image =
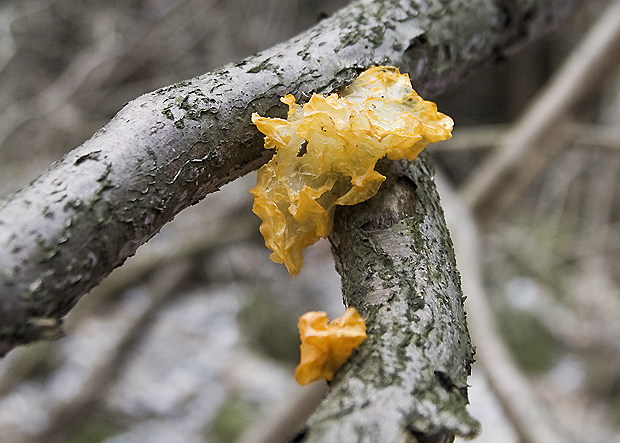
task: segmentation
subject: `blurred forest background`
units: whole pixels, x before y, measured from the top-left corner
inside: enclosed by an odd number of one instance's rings
[[[323,392],[324,384],[297,387],[292,374],[298,359],[297,317],[308,310],[323,310],[333,317],[343,312],[338,279],[327,240],[307,250],[305,267],[296,279],[268,259],[248,192],[256,177],[251,173],[185,211],[80,302],[67,319],[67,337],[54,343],[41,343],[13,351],[0,364],[0,440],[5,443],[260,442],[284,440],[291,429],[300,424]],[[588,93],[546,133],[561,132],[558,143],[544,140],[545,156],[522,155],[517,162],[531,172],[500,206],[466,195],[472,178],[532,109],[532,101],[601,16],[607,2],[593,2],[563,26],[513,56],[479,70],[452,90],[432,100],[456,122],[453,140],[427,148],[435,158],[447,195],[443,207],[454,204],[479,221],[477,238],[479,274],[471,275],[471,261],[458,256],[464,282],[478,280],[484,284],[468,296],[493,310],[469,310],[474,342],[482,351],[489,336],[510,350],[510,357],[480,358],[470,382],[470,411],[484,426],[478,442],[521,442],[528,419],[511,412],[511,403],[525,395],[545,412],[536,418],[571,442],[620,442],[620,123],[620,50],[604,55],[612,69],[577,86]],[[0,195],[6,195],[23,186],[99,129],[127,102],[141,94],[239,60],[298,34],[348,2],[323,0],[4,0],[0,5]],[[496,363],[508,365],[504,386],[520,386],[511,376],[526,382],[530,392],[506,393],[491,375]],[[499,335],[474,333],[477,323],[498,325]],[[463,235],[458,225],[451,226],[457,247]],[[573,94],[576,86],[568,84],[564,94]]]

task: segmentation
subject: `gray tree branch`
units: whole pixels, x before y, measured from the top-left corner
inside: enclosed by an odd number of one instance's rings
[[[337,262],[336,267],[342,278],[343,293],[347,306],[355,306],[368,323],[368,336],[333,380],[328,394],[295,442],[345,443],[352,442],[450,442],[455,436],[474,437],[479,424],[467,414],[467,382],[474,353],[467,328],[459,277],[451,242],[433,179],[434,171],[430,157],[424,153],[412,162],[382,161],[379,171],[387,177],[376,196],[364,203],[338,209],[330,239]]]
[[[359,0],[294,39],[231,66],[149,93],[130,102],[100,131],[31,184],[0,203],[0,356],[21,343],[60,336],[62,319],[75,303],[179,212],[230,181],[259,167],[271,154],[262,149],[262,137],[249,122],[252,111],[271,116],[285,113],[278,97],[290,92],[300,99],[312,92],[328,92],[352,80],[359,71],[375,64],[395,65],[410,73],[415,88],[424,95],[440,92],[482,63],[501,57],[540,34],[585,1],[581,0],[519,0],[504,2],[485,0],[383,0]]]

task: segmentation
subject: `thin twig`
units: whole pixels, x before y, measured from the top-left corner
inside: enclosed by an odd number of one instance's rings
[[[614,0],[596,24],[529,108],[505,135],[500,148],[476,171],[472,173],[471,178],[460,191],[466,203],[485,218],[491,218],[507,205],[506,201],[498,203],[502,196],[494,199],[495,203],[491,204],[492,193],[500,187],[499,183],[513,172],[523,159],[535,152],[553,152],[540,143],[543,139],[548,140],[550,133],[557,140],[567,136],[557,129],[567,112],[575,106],[579,99],[601,84],[601,79],[611,65],[620,62],[620,1]],[[501,186],[502,192],[517,193],[509,186]],[[556,148],[562,143],[554,143],[552,147]],[[524,182],[518,186],[522,189]]]
[[[327,384],[321,381],[313,383],[296,392],[289,398],[283,400],[283,404],[273,412],[273,416],[259,421],[249,428],[239,439],[236,443],[284,443],[291,437],[308,418],[320,403],[327,391]]]
[[[498,124],[494,125],[483,125],[468,127],[456,127],[453,132],[451,138],[433,145],[428,149],[432,152],[441,152],[464,151],[478,149],[488,147],[497,148],[503,135],[507,131],[507,126],[503,124]]]
[[[556,429],[548,412],[543,408],[532,389],[531,385],[514,363],[499,331],[481,279],[480,258],[477,229],[472,215],[462,199],[451,189],[446,180],[438,176],[436,180],[441,196],[446,217],[453,240],[459,269],[461,273],[463,290],[467,297],[466,304],[472,340],[477,349],[476,358],[483,367],[491,387],[502,404],[511,422],[524,443],[565,443],[570,440]]]
[[[146,52],[142,48],[150,42],[170,39],[169,33],[175,32],[179,24],[187,20],[187,11],[193,9],[194,14],[201,13],[195,9],[208,7],[209,2],[184,0],[158,18],[159,26],[150,27],[133,24],[134,36],[121,36],[114,27],[117,17],[97,17],[99,23],[110,23],[96,40],[76,54],[59,77],[39,94],[25,100],[13,102],[0,113],[0,146],[21,126],[31,120],[48,116],[67,102],[86,84],[91,90],[97,89],[112,73],[126,72],[136,68],[141,61],[138,57],[131,57],[132,53]]]
[[[0,113],[0,147],[12,133],[27,121],[47,115],[66,102],[77,90],[94,70],[101,66],[101,64],[109,60],[114,47],[122,47],[115,33],[112,29],[109,34],[98,40],[75,56],[73,60],[58,79],[38,95],[25,101],[13,102]]]
[[[481,125],[454,129],[452,138],[434,145],[430,148],[431,152],[447,152],[477,150],[481,148],[488,148],[499,149],[501,143],[509,129],[506,124],[495,124],[493,125]],[[610,124],[592,124],[575,122],[570,124],[569,130],[575,137],[568,142],[584,148],[598,148],[614,150],[620,150],[620,127]]]

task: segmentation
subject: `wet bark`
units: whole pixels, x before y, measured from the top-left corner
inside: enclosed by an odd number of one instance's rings
[[[484,0],[373,0],[357,1],[296,38],[243,61],[139,97],[124,107],[110,123],[26,188],[0,203],[0,356],[19,344],[62,335],[61,320],[77,301],[182,210],[225,184],[261,166],[270,155],[262,149],[262,137],[249,122],[251,112],[280,117],[286,111],[278,97],[290,92],[300,99],[313,92],[329,92],[350,81],[362,70],[374,64],[394,65],[410,73],[415,88],[426,97],[445,90],[476,66],[497,59],[524,44],[566,16],[584,0],[519,0],[507,2]]]

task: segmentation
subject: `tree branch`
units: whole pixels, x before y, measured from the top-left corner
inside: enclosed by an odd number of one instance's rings
[[[101,130],[29,186],[0,203],[0,356],[21,343],[60,336],[62,318],[77,301],[179,212],[220,187],[265,163],[270,154],[262,149],[262,137],[250,123],[250,114],[283,115],[284,108],[277,99],[286,93],[292,93],[299,99],[313,91],[328,92],[352,80],[359,71],[377,63],[395,65],[410,73],[415,87],[424,95],[443,91],[479,64],[495,59],[524,44],[569,13],[584,0],[518,0],[504,3],[481,0],[372,1],[359,0],[290,41],[234,65],[149,93],[130,102]]]
[[[382,161],[380,172],[387,177],[378,194],[367,202],[338,209],[330,239],[341,277],[345,304],[356,307],[366,320],[368,337],[332,381],[328,394],[295,442],[313,442],[450,442],[456,435],[472,437],[477,433],[478,423],[466,413],[467,381],[474,354],[466,324],[460,281],[451,242],[433,179],[434,169],[429,156],[423,154],[412,163]]]

